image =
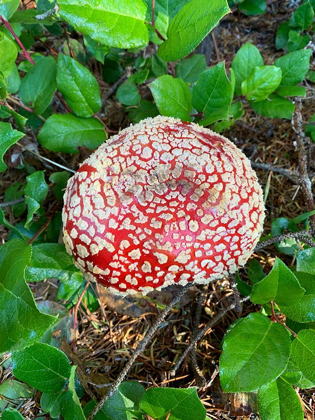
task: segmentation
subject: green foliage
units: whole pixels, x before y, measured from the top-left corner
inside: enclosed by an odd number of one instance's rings
[[[3,157],[6,151],[14,144],[25,135],[23,133],[13,129],[12,128],[11,124],[2,122],[0,122],[0,172],[3,172],[7,167],[3,160]]]
[[[28,229],[33,218],[35,212],[41,216],[43,212],[41,210],[43,200],[46,198],[49,189],[44,176],[44,171],[37,171],[30,175],[26,178],[27,182],[24,190],[25,194],[25,202],[28,208],[28,212],[25,224],[26,229],[27,227]]]
[[[13,41],[7,36],[2,32],[0,32],[0,67],[2,74],[5,78],[9,76],[11,73],[14,67],[18,52],[16,47]]]
[[[277,67],[273,66],[256,66],[252,71],[248,77],[243,81],[241,87],[242,93],[248,100],[257,102],[266,99],[272,92],[276,90],[280,83],[282,78],[282,74],[281,70]]]
[[[11,408],[7,408],[9,409],[5,409],[1,417],[4,420],[23,420],[23,416],[20,414],[18,410]]]

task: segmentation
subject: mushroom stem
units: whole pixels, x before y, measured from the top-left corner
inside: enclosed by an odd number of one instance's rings
[[[176,372],[179,368],[182,363],[187,356],[194,347],[197,342],[202,339],[202,338],[212,326],[214,326],[225,314],[231,310],[235,309],[236,305],[234,301],[232,304],[227,307],[227,308],[220,312],[201,330],[192,340],[178,361],[171,373],[172,376],[175,376]],[[250,296],[248,296],[240,300],[240,303],[242,303],[248,300],[249,300]]]
[[[144,351],[148,344],[152,339],[155,333],[159,327],[171,310],[180,300],[184,295],[191,286],[192,288],[193,282],[187,284],[182,288],[169,304],[159,316],[155,322],[149,330],[146,335],[138,344],[135,350],[130,359],[115,381],[111,386],[106,394],[97,405],[88,417],[87,420],[92,420],[93,418],[99,411],[107,400],[113,396],[117,391],[120,385],[132,367],[137,357]]]

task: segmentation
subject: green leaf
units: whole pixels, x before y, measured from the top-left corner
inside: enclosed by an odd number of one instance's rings
[[[315,274],[315,263],[314,265],[315,259],[315,248],[311,248],[298,252],[297,257],[297,269],[298,271],[302,271],[313,275]]]
[[[193,88],[192,104],[196,110],[203,113],[204,117],[204,121],[202,121],[202,125],[208,125],[218,120],[227,118],[232,100],[233,96],[233,90],[232,85],[226,74],[225,70],[224,63],[220,63],[213,67],[212,67],[201,74],[198,81]]]
[[[3,160],[3,157],[7,150],[20,139],[25,135],[21,132],[13,129],[12,128],[11,124],[3,122],[0,122],[0,172],[3,172],[7,167]]]
[[[22,80],[19,93],[22,101],[24,104],[34,109],[35,113],[38,115],[42,114],[50,104],[54,95],[56,88],[56,71],[57,67],[56,62],[50,55],[40,60],[26,75]]]
[[[175,73],[177,78],[183,79],[185,82],[192,83],[197,81],[201,73],[203,73],[207,68],[205,56],[202,54],[196,54],[176,64],[175,69]]]
[[[10,407],[10,408],[5,409],[2,414],[1,419],[4,420],[22,420],[24,419],[22,415],[20,414],[18,410],[15,409]]]
[[[141,98],[140,94],[139,94],[137,86],[129,80],[127,80],[118,88],[116,96],[117,98],[122,104],[127,105],[136,105],[140,102]]]
[[[283,118],[291,120],[295,107],[293,103],[287,99],[275,94],[271,94],[266,100],[257,102],[251,102],[251,107],[259,114],[266,117],[273,118]]]
[[[301,35],[299,31],[292,30],[290,31],[289,32],[289,41],[287,46],[289,51],[290,52],[302,49],[311,41],[311,37],[307,34],[303,35]]]
[[[275,66],[256,66],[252,71],[249,77],[243,81],[241,86],[242,94],[245,95],[248,100],[257,102],[264,100],[273,92],[274,92],[279,85],[281,81],[282,73],[281,69]]]
[[[207,0],[192,0],[182,7],[171,22],[168,31],[168,39],[158,48],[158,55],[165,61],[175,61],[186,56],[193,51],[206,36],[230,10],[226,0],[213,0],[210,2]]]
[[[101,104],[100,90],[97,81],[90,71],[74,59],[63,54],[59,54],[57,69],[57,86],[59,91],[61,92],[72,111],[79,117],[90,117],[100,110]]]
[[[274,65],[281,68],[282,72],[282,79],[279,87],[288,86],[292,86],[302,82],[304,79],[309,69],[310,64],[311,50],[307,49],[292,52],[279,58],[275,61]]]
[[[93,420],[131,420],[135,419],[134,413],[139,410],[139,405],[141,398],[145,391],[145,388],[140,384],[136,382],[130,381],[126,381],[121,384],[115,394],[107,400],[107,401],[96,416],[93,417]],[[84,408],[85,415],[88,416],[96,404],[93,400]]]
[[[110,51],[110,47],[103,45],[102,44],[98,42],[93,40],[90,36],[86,35],[84,37],[84,42],[85,46],[90,53],[92,54],[95,59],[103,64],[104,64],[105,55]]]
[[[311,70],[307,73],[306,79],[312,83],[315,83],[315,71]]]
[[[13,41],[2,32],[0,32],[0,68],[3,75],[6,78],[10,75],[14,67],[18,52],[16,47]]]
[[[56,278],[61,281],[71,283],[72,281],[76,281],[78,274],[82,284],[83,279],[81,274],[78,269],[77,270],[73,264],[72,257],[67,253],[63,244],[48,243],[33,245],[33,251],[31,260],[26,269],[25,276],[27,282],[36,282],[50,278]]]
[[[309,381],[314,382],[315,380],[315,330],[303,330],[298,333],[297,338],[293,341],[292,346],[292,357],[300,370],[303,374]]]
[[[29,262],[31,254],[31,247],[21,240],[14,239],[9,241],[0,248],[0,316],[1,320],[0,327],[0,353],[19,350],[36,342],[51,325],[55,322],[56,318],[51,316],[42,314],[37,308],[32,294],[25,282],[24,275],[25,268]]]
[[[257,47],[249,43],[247,43],[241,47],[235,56],[232,63],[232,68],[234,72],[235,76],[235,92],[237,95],[241,95],[241,85],[243,81],[249,77],[253,69],[258,66],[263,66],[264,62],[262,57]]]
[[[285,86],[277,90],[277,94],[284,97],[289,96],[300,96],[305,97],[306,95],[306,88],[303,86]]]
[[[190,112],[192,108],[191,101],[191,93],[187,84],[183,80],[174,78],[169,75],[165,75],[158,78],[149,85],[157,107],[162,115],[177,118],[179,118],[184,121],[191,121]]]
[[[299,388],[305,389],[309,389],[314,387],[315,386],[315,382],[310,381],[306,379],[302,372],[300,371],[292,357],[290,357],[290,359],[286,369],[284,373],[281,377],[288,382],[293,385]],[[306,329],[305,326],[307,324],[298,324],[305,327],[301,329]],[[290,322],[290,324],[291,325],[287,324],[291,329],[292,323],[292,322]],[[309,328],[314,328],[314,323],[313,324],[312,322],[313,326]]]
[[[167,74],[167,63],[158,56],[155,53],[152,57],[152,62],[151,64],[154,75],[158,77]]]
[[[63,395],[60,400],[61,414],[64,420],[74,420],[72,419],[81,420],[86,420],[81,406],[80,401],[76,393],[75,386],[75,374],[76,366],[71,366],[71,372],[69,381],[68,390]]]
[[[314,11],[309,1],[306,1],[297,8],[292,17],[290,21],[290,26],[297,27],[298,27],[303,30],[307,29],[308,28],[312,25],[314,18]]]
[[[25,185],[20,182],[15,182],[17,183],[13,183],[6,189],[5,194],[5,202],[20,199],[24,196],[24,186]],[[15,217],[18,217],[22,215],[22,214],[26,209],[25,203],[23,202],[10,206],[10,207]]]
[[[94,40],[99,42],[104,45],[112,46],[120,48],[133,48],[145,45],[148,41],[148,30],[145,24],[146,6],[142,0],[134,0],[131,2],[127,0],[121,0],[118,2],[107,0],[100,1],[96,0],[85,0],[84,3],[78,3],[77,0],[58,0],[60,8],[59,12],[62,18],[71,25],[78,31],[90,36]]]
[[[149,39],[152,43],[156,44],[160,44],[163,42],[158,36],[155,31],[156,28],[162,36],[162,37],[167,38],[167,32],[170,20],[170,0],[156,0],[154,6],[155,4],[154,11],[155,11],[154,15],[154,29],[150,24],[148,28],[149,30]],[[152,19],[152,0],[144,0],[147,5],[146,21],[151,23]]]
[[[301,323],[307,323],[315,321],[315,276],[311,274],[306,273],[297,271],[295,274],[299,281],[301,285],[305,290],[305,294],[297,304],[290,306],[281,305],[281,312],[285,314],[288,318],[294,321]]]
[[[150,117],[154,117],[158,115],[159,115],[158,109],[157,109],[156,105],[151,102],[142,99],[140,102],[139,107],[135,108],[131,108],[128,114],[129,119],[134,123],[138,123],[139,122],[143,119]]]
[[[276,47],[279,51],[279,49],[283,49],[287,47],[287,44],[289,40],[289,33],[291,29],[289,23],[290,22],[283,22],[278,28],[276,35]]]
[[[261,314],[253,313],[238,321],[232,325],[224,340],[222,354],[220,358],[220,377],[223,390],[227,392],[249,392],[254,391],[261,387],[278,378],[284,371],[288,361],[290,353],[290,338],[288,333],[282,325],[273,323],[266,317]]]
[[[49,181],[55,183],[54,192],[57,199],[61,201],[63,198],[67,182],[70,176],[69,172],[65,171],[59,171],[61,172],[56,172],[52,174],[49,178]]]
[[[1,15],[7,20],[9,20],[13,13],[18,9],[20,2],[19,0],[0,0],[0,15]]]
[[[6,79],[5,81],[6,83],[7,92],[10,93],[16,93],[19,89],[21,82],[21,81],[18,70],[16,65],[14,63],[14,65],[10,74]]]
[[[305,292],[305,288],[302,288],[298,280],[291,270],[278,258],[277,258],[271,271],[264,279],[254,285],[251,295],[251,301],[256,304],[264,304],[273,301],[280,305],[283,304],[288,306],[296,304],[301,299]]]
[[[55,152],[78,153],[78,147],[86,146],[91,149],[98,147],[103,142],[106,140],[106,134],[103,125],[96,118],[82,119],[70,114],[55,114],[48,118],[38,135],[38,140],[40,144],[46,148]]]
[[[291,385],[282,378],[280,377],[275,381],[261,388],[258,393],[258,399],[259,413],[262,420],[303,420],[304,416],[302,406],[297,394]]]
[[[243,13],[249,16],[257,15],[265,13],[266,9],[266,0],[246,0],[239,3],[239,10]]]
[[[195,388],[184,389],[168,388],[152,388],[145,392],[140,402],[140,409],[153,418],[159,420],[164,420],[169,412],[170,415],[167,420],[205,420],[206,416],[206,410],[199,399],[197,392]]]
[[[0,224],[3,225],[8,228],[12,230],[18,237],[18,238],[23,238],[23,236],[20,232],[16,227],[12,225],[6,220],[5,215],[2,209],[0,207]]]
[[[64,393],[65,392],[61,392],[52,394],[48,393],[43,393],[41,396],[40,403],[42,410],[50,414],[53,419],[57,418],[60,416],[61,410],[60,403],[61,405],[61,398],[63,397]]]
[[[25,202],[28,208],[28,212],[25,224],[25,228],[29,228],[30,222],[32,221],[34,213],[40,213],[38,210],[40,209],[43,201],[46,197],[49,189],[47,184],[45,180],[44,171],[37,171],[30,175],[26,178],[27,182],[24,192],[25,192]]]
[[[16,378],[28,384],[39,391],[51,393],[61,391],[65,385],[70,375],[70,364],[66,355],[60,350],[47,344],[40,343],[36,343],[22,351],[14,352],[12,358],[13,373]]]

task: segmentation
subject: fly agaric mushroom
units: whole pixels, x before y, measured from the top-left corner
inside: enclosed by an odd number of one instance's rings
[[[262,190],[246,156],[228,139],[203,127],[171,118],[159,116],[155,118],[148,118],[135,125],[123,130],[97,149],[80,167],[74,176],[68,181],[63,212],[64,240],[68,253],[73,255],[77,267],[91,280],[96,281],[117,293],[146,293],[176,283],[184,285],[192,281],[196,283],[207,283],[235,271],[246,263],[259,239],[263,227],[264,209]]]

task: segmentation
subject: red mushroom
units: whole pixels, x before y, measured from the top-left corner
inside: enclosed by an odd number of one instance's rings
[[[74,256],[76,266],[91,280],[95,280],[116,293],[145,293],[176,283],[184,285],[188,282],[207,283],[235,271],[246,263],[259,239],[263,227],[264,209],[262,190],[246,156],[228,139],[203,127],[172,118],[160,117],[149,118],[124,130],[99,147],[81,166],[74,176],[68,182],[63,213],[64,239],[67,251]]]

